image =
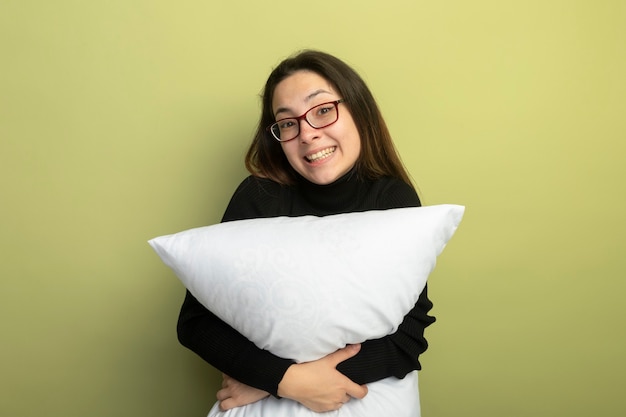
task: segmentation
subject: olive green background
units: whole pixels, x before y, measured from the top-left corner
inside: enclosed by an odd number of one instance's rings
[[[300,48],[319,48],[343,58],[360,72],[375,94],[425,204],[454,203],[467,205],[466,217],[431,277],[430,292],[438,322],[426,332],[430,343],[420,375],[423,417],[622,416],[626,414],[625,270],[626,2],[618,0],[432,1],[237,2],[141,0],[84,1],[0,0],[0,376],[0,416],[35,416],[204,416],[213,402],[219,375],[176,342],[175,325],[184,289],[145,242],[152,237],[218,221],[235,187],[246,175],[241,161],[257,120],[260,90],[269,72],[281,59]]]

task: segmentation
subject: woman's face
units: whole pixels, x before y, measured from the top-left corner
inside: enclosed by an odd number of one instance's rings
[[[360,137],[354,121],[345,104],[341,103],[338,107],[339,117],[335,123],[320,129],[313,128],[304,120],[300,120],[300,131],[298,136],[293,140],[281,143],[282,148],[290,164],[298,173],[311,182],[320,185],[330,184],[348,172],[355,164],[360,154],[361,148]],[[281,81],[274,90],[272,109],[276,120],[300,116],[314,106],[342,98],[325,78],[311,71],[298,71]]]

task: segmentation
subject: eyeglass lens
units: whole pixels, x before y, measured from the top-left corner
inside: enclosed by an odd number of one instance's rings
[[[336,122],[338,118],[337,102],[331,102],[316,106],[310,109],[303,115],[297,118],[288,118],[280,120],[272,125],[270,129],[274,137],[280,141],[288,141],[294,139],[299,135],[300,127],[300,119],[305,119],[312,127],[317,129],[325,127]]]

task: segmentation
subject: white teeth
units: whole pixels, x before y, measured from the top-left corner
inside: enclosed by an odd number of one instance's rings
[[[337,147],[332,147],[323,150],[311,155],[306,156],[306,159],[311,162],[321,159],[328,156],[334,152],[336,148]]]

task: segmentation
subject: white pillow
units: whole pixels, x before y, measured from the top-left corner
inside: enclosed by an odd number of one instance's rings
[[[153,239],[149,242],[166,264],[171,267],[186,287],[204,306],[259,346],[279,356],[300,362],[314,360],[347,345],[385,336],[394,332],[416,302],[439,255],[460,224],[465,207],[454,205],[433,206],[382,210],[324,216],[282,217],[234,221],[189,230]]]

